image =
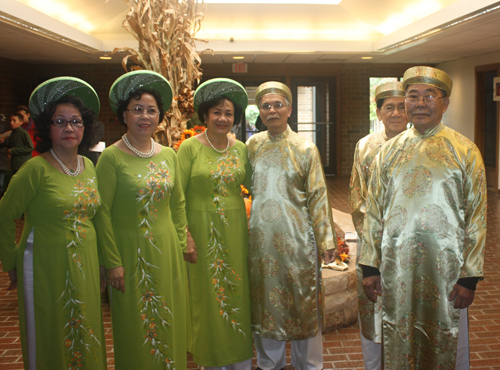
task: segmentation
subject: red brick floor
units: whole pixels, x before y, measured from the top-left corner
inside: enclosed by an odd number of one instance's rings
[[[485,281],[479,283],[474,302],[469,311],[470,320],[471,369],[478,370],[500,370],[500,235],[498,231],[500,227],[500,198],[492,192],[488,192],[488,230],[486,242],[485,271]],[[6,273],[0,273],[0,370],[15,369],[23,369],[17,317],[17,304],[16,293],[7,291],[8,278]],[[324,369],[363,369],[363,365],[357,324],[346,328],[324,334]],[[328,177],[328,188],[332,207],[344,212],[349,213],[349,208],[347,198],[349,181],[349,177]],[[103,306],[109,369],[114,369],[114,361],[112,349],[112,341],[109,305],[105,302]],[[189,355],[188,362],[188,369],[198,369]],[[22,222],[18,228],[20,232]]]

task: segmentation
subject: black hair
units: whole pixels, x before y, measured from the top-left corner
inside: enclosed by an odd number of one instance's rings
[[[234,119],[233,126],[238,125],[241,121],[243,117],[243,111],[242,107],[237,104],[230,99],[225,96],[220,96],[207,101],[201,103],[198,107],[197,113],[200,121],[204,123],[204,118],[205,114],[208,114],[209,109],[221,105],[226,100],[230,101],[234,107]]]
[[[10,115],[10,118],[14,117],[18,118],[22,123],[24,121],[24,117],[20,114],[18,113],[14,113]]]
[[[142,89],[142,88],[131,92],[126,100],[120,100],[119,105],[117,109],[117,118],[120,124],[126,127],[127,126],[124,121],[123,114],[126,110],[129,104],[132,99],[140,100],[143,94],[147,93],[153,96],[158,106],[159,112],[160,123],[163,119],[165,112],[163,109],[162,98],[158,92],[154,90]]]
[[[52,118],[59,104],[72,104],[78,109],[82,117],[84,124],[84,132],[82,140],[78,147],[78,152],[80,153],[88,149],[96,144],[95,139],[95,128],[97,121],[91,109],[86,106],[80,98],[72,95],[67,95],[54,102],[49,103],[46,108],[35,121],[36,135],[36,149],[40,154],[49,151],[52,147],[52,140],[50,136],[50,127]]]

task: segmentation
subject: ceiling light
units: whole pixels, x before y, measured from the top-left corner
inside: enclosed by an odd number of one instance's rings
[[[361,57],[361,59],[368,60],[369,60],[373,58],[370,56],[363,56],[365,57]]]
[[[342,0],[205,0],[204,3],[225,4],[290,4],[321,5],[338,5]]]
[[[109,56],[100,56],[100,59],[103,60],[110,60],[113,58]]]
[[[233,56],[233,59],[237,59],[240,60],[246,58],[243,56]]]

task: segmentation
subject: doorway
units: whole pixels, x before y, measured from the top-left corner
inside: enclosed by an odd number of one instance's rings
[[[497,102],[493,100],[494,91],[493,82],[494,78],[499,75],[500,64],[484,65],[476,67],[476,105],[475,142],[482,154],[486,170],[487,182],[488,189],[492,190],[498,193],[498,154],[499,150],[498,146],[499,138],[498,140],[499,128]]]

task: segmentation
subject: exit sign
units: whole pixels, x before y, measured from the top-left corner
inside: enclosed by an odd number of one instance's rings
[[[235,73],[248,73],[248,64],[246,63],[233,63],[232,66],[232,72]]]

